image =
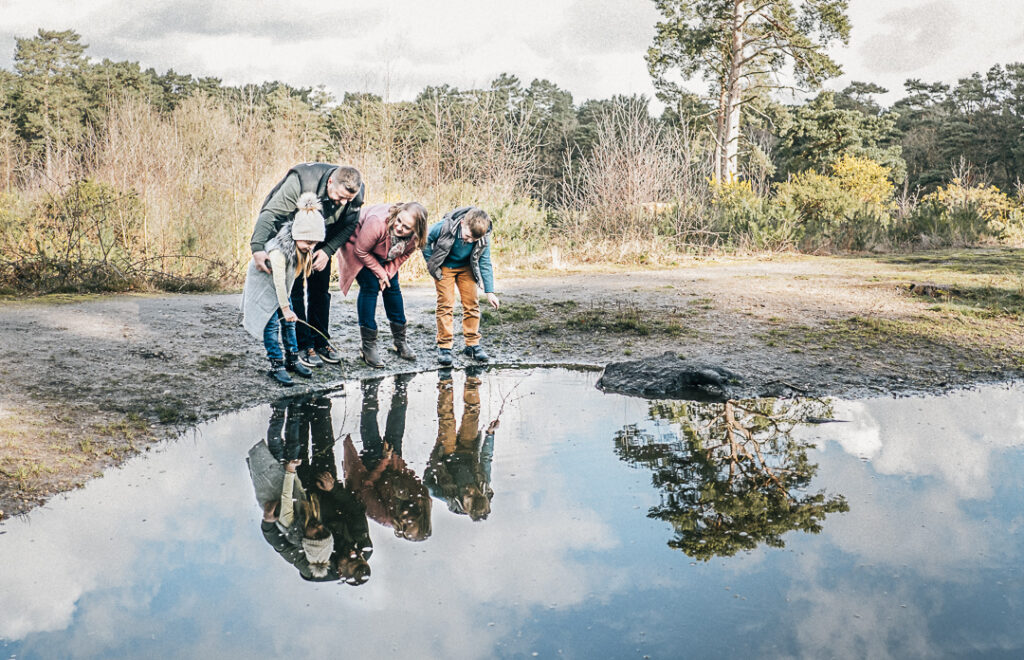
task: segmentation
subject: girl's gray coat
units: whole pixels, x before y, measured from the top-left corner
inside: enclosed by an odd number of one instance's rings
[[[262,339],[265,327],[273,314],[279,307],[272,275],[260,271],[256,268],[254,260],[250,260],[241,300],[242,325],[254,338]],[[265,248],[268,253],[273,250],[280,250],[285,256],[287,267],[285,280],[286,288],[290,292],[296,276],[296,247],[291,232],[293,223],[289,222],[283,226],[276,236],[266,243]]]

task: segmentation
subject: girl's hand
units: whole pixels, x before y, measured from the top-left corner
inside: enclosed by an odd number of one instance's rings
[[[283,310],[283,318],[285,322],[295,323],[298,320],[297,316],[291,308],[286,309],[288,310]]]
[[[285,472],[295,473],[297,467],[301,464],[301,460],[296,459],[288,462],[285,466]]]
[[[487,293],[486,296],[489,303],[495,310],[499,309],[500,303],[499,299],[497,297],[494,293]]]
[[[379,280],[380,286],[380,290],[383,291],[389,288],[390,284],[389,280],[386,278],[378,278]]]

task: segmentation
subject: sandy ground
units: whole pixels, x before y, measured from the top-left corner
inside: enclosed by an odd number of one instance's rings
[[[484,341],[496,365],[552,363],[596,366],[672,351],[684,357],[719,363],[754,381],[781,381],[815,396],[873,396],[937,390],[1024,377],[1024,331],[1019,314],[965,313],[907,291],[907,284],[955,276],[935,266],[870,259],[791,257],[768,260],[693,261],[673,270],[563,273],[499,280],[502,310],[485,318]],[[314,378],[288,390],[270,382],[261,344],[240,329],[237,294],[195,295],[123,295],[2,301],[0,310],[4,357],[0,367],[0,518],[21,513],[163,439],[173,437],[195,422],[306,389],[332,389],[361,376],[434,369],[434,293],[431,284],[403,285],[411,339],[420,359],[412,364],[387,353],[385,370],[372,370],[357,360],[358,336],[353,291],[347,299],[335,292],[332,307],[332,337],[347,361],[317,370]],[[1007,281],[1004,266],[961,270],[957,283],[975,286]],[[391,337],[382,331],[382,348]]]

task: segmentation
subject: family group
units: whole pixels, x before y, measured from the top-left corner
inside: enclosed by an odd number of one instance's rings
[[[455,209],[428,228],[428,211],[417,202],[363,205],[367,191],[357,168],[326,163],[303,163],[291,168],[264,200],[250,240],[251,256],[241,302],[244,329],[264,342],[272,378],[283,385],[292,385],[291,374],[309,378],[313,368],[340,363],[341,357],[331,343],[329,328],[331,262],[336,253],[340,289],[346,296],[353,282],[358,283],[357,316],[361,339],[360,356],[370,367],[384,366],[377,349],[378,328],[375,317],[378,296],[382,298],[396,354],[405,360],[417,360],[407,340],[407,327],[398,269],[419,249],[436,286],[437,362],[444,367],[453,364],[453,319],[456,290],[462,303],[463,353],[477,363],[490,360],[481,343],[478,287],[482,287],[490,305],[498,309],[490,253],[492,222],[486,211],[472,205]]]

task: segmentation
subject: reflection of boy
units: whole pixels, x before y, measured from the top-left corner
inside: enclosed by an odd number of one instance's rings
[[[438,387],[438,437],[423,478],[432,495],[446,501],[449,509],[455,513],[468,515],[474,521],[486,519],[489,514],[493,491],[490,484],[494,437],[499,421],[494,419],[488,426],[484,435],[479,432],[480,401],[479,387],[480,379],[474,376],[467,376],[463,395],[464,405],[461,425],[456,429],[454,410],[454,395],[450,378],[440,380]]]

